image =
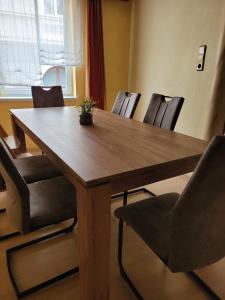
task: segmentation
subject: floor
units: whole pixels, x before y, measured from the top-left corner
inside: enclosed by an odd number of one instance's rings
[[[170,300],[174,299],[185,300],[198,300],[211,299],[193,280],[182,273],[176,274],[172,274],[163,264],[145,245],[127,225],[125,231],[125,266],[131,277],[143,295],[145,300]],[[34,283],[72,267],[78,263],[77,252],[77,229],[75,228],[74,232],[62,237],[54,239],[21,251],[14,258],[14,271],[17,276],[20,287],[23,288],[28,287]],[[117,207],[121,205],[121,199],[112,201],[112,223],[111,246],[111,300],[131,300],[135,298],[120,276],[117,265],[116,255],[117,251],[117,221],[113,215],[113,210]],[[61,224],[52,229],[45,230],[24,236],[20,236],[0,243],[0,300],[14,300],[16,297],[7,272],[5,250],[20,243],[38,237],[67,225]],[[77,275],[64,280],[25,298],[28,300],[53,300],[70,300],[79,299],[79,276]],[[225,272],[225,259],[217,263],[199,271],[202,276],[213,289],[219,294],[222,299],[225,299],[225,288],[224,284]],[[181,192],[183,188],[190,178],[189,174],[182,176],[148,186],[153,191],[158,194],[172,191]],[[5,214],[0,214],[0,234],[11,231]],[[135,201],[141,198],[146,198],[146,194],[133,196],[129,201]],[[5,194],[4,192],[0,192],[0,202],[3,203]]]

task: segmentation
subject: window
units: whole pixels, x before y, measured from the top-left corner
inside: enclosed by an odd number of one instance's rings
[[[0,85],[4,88],[0,89],[9,96],[31,96],[30,85],[63,85],[63,90],[65,95],[72,95],[73,85],[74,66],[81,65],[82,61],[82,0],[0,0]]]
[[[44,14],[49,15],[63,15],[63,1],[59,0],[44,0]]]
[[[46,16],[47,14],[54,15],[54,0],[45,0],[44,3],[44,9]]]
[[[63,13],[63,2],[59,0],[56,1],[57,9],[57,13],[58,15],[62,15]]]

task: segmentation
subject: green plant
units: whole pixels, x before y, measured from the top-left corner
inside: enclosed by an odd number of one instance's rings
[[[82,103],[78,105],[77,108],[78,108],[81,115],[88,113],[92,113],[94,109],[95,105],[95,100],[94,102],[91,98],[87,98],[81,102]]]

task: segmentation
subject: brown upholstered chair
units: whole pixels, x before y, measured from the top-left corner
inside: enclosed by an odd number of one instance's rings
[[[114,105],[111,112],[127,118],[132,118],[133,116],[141,95],[140,93],[132,93],[121,91],[119,91],[115,101]]]
[[[171,130],[173,131],[175,127],[178,118],[184,101],[184,97],[176,97],[166,96],[159,94],[155,94],[155,92],[152,96],[149,106],[143,121],[144,123],[148,123],[153,125],[159,127]],[[166,100],[168,97],[169,101]]]
[[[166,96],[159,94],[153,94],[147,111],[143,121],[144,123],[148,123],[155,126],[171,130],[172,132],[174,129],[181,110],[184,101],[184,97],[174,97]],[[112,199],[115,199],[119,197],[123,196],[123,202],[126,206],[129,193],[130,194],[135,194],[141,192],[147,193],[155,197],[155,194],[149,190],[143,187],[136,189],[112,196]],[[172,99],[166,102],[166,98]]]
[[[8,154],[4,144],[0,139],[0,171],[6,183],[7,189],[7,197],[6,206],[7,215],[12,225],[22,234],[26,234],[58,223],[69,219],[73,219],[72,225],[59,231],[49,234],[39,238],[17,246],[7,250],[7,261],[10,276],[17,295],[19,297],[25,296],[56,281],[72,274],[78,271],[78,267],[66,272],[26,290],[20,291],[13,275],[12,259],[13,255],[16,251],[54,237],[60,235],[71,232],[77,220],[76,213],[76,193],[75,189],[66,178],[62,176],[51,179],[44,180],[33,183],[27,184],[15,166],[14,162]]]
[[[32,86],[31,88],[33,100],[33,106],[34,108],[53,107],[60,107],[64,106],[64,100],[61,86],[44,87],[38,86]]]
[[[115,215],[120,219],[119,224],[118,260],[121,274],[136,295],[138,299],[143,299],[126,273],[122,264],[123,222],[124,221],[132,227],[133,229],[168,267],[173,272],[187,272],[207,288],[209,289],[197,275],[193,270],[209,265],[221,259],[225,256],[225,245],[224,241],[225,223],[224,213],[225,209],[225,136],[214,137],[198,164],[189,182],[181,195],[174,193],[165,194],[144,200],[119,208],[115,211]],[[211,294],[218,299],[214,292],[210,290]]]
[[[40,155],[34,156],[15,159],[12,156],[7,146],[1,138],[0,139],[4,145],[4,149],[7,153],[7,154],[14,163],[19,172],[27,183],[31,183],[42,180],[59,176],[63,175],[62,174],[51,162],[45,155]],[[0,180],[1,178],[1,187],[2,189],[5,185],[5,184],[4,180],[1,175]],[[0,237],[0,240],[2,240],[10,237],[10,235],[5,235],[7,236]],[[0,212],[4,212],[6,210],[4,209],[0,209]],[[1,151],[3,151],[2,148]]]

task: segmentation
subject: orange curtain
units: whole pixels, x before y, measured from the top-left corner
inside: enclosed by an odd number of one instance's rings
[[[101,0],[87,0],[87,77],[88,93],[91,98],[95,101],[98,108],[104,109],[105,105],[105,78],[104,57],[103,38],[102,17],[102,13]]]

